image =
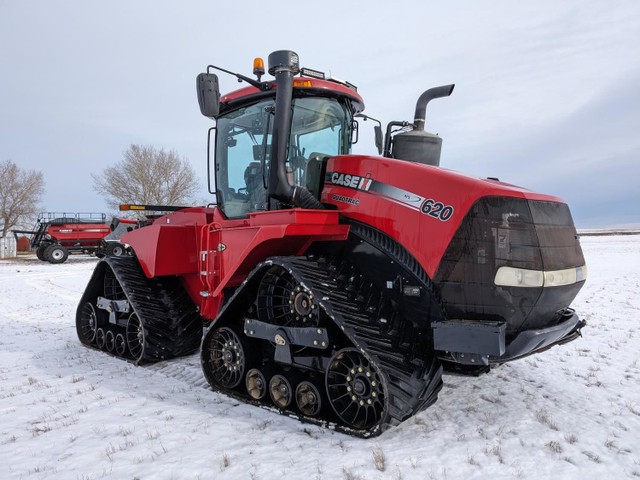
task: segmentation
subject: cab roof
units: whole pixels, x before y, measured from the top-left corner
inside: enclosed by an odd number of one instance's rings
[[[336,81],[319,79],[300,76],[293,79],[294,97],[307,95],[312,96],[339,98],[346,98],[351,104],[355,114],[364,111],[364,102],[361,96],[353,89],[343,84]],[[220,115],[225,113],[247,103],[274,96],[277,85],[274,81],[269,90],[263,91],[253,86],[248,86],[220,96]]]

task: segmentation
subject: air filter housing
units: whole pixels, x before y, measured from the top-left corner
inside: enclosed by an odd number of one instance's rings
[[[396,134],[393,138],[392,158],[400,159],[439,167],[442,142],[440,137],[431,133],[424,131],[427,105],[433,99],[450,96],[454,88],[454,84],[450,84],[431,88],[422,93],[417,102],[411,131]],[[386,134],[390,136],[390,129]]]
[[[413,130],[407,132],[396,134],[393,138],[393,149],[392,154],[393,158],[405,160],[439,167],[442,143],[442,138],[437,135],[421,130]]]

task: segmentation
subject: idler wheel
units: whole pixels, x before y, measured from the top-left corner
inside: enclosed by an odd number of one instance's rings
[[[291,292],[290,296],[293,298],[293,313],[295,313],[297,317],[301,318],[308,317],[312,312],[313,304],[311,296],[307,291],[302,290],[298,291]]]
[[[258,289],[257,301],[258,309],[258,318],[262,321],[281,326],[302,327],[313,327],[318,325],[319,317],[319,310],[314,301],[313,294],[301,284],[286,270],[279,266],[274,266],[268,270],[262,279]]]
[[[326,386],[329,402],[337,415],[348,426],[359,429],[369,429],[379,423],[383,416],[385,408],[385,380],[378,370],[357,350],[352,347],[338,351],[331,359],[326,374]]]
[[[84,344],[90,344],[95,340],[97,328],[98,318],[94,306],[89,302],[85,302],[82,306],[79,317],[78,318],[76,324],[77,333],[80,340]]]
[[[306,416],[315,417],[320,413],[322,405],[321,395],[319,389],[312,383],[308,381],[303,381],[297,386],[295,394],[296,402],[299,410]]]
[[[243,346],[239,337],[232,329],[226,327],[222,327],[215,330],[212,335],[207,334],[208,340],[205,338],[202,355],[204,369],[212,386],[230,389],[236,387],[243,381],[246,362],[245,354]]]
[[[259,369],[255,368],[248,371],[245,381],[247,391],[251,398],[255,400],[259,400],[263,398],[267,391],[268,383],[263,373]]]
[[[269,390],[270,396],[274,404],[280,409],[284,409],[290,405],[293,398],[293,389],[288,379],[284,375],[277,374],[272,377],[269,383]]]

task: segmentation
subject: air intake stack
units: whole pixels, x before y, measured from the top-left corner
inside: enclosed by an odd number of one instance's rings
[[[431,165],[439,166],[442,142],[442,138],[434,134],[425,131],[425,120],[427,104],[434,99],[451,95],[455,85],[451,84],[432,88],[424,92],[417,101],[413,124],[414,129],[410,131],[397,134],[393,137],[393,144],[392,157],[399,159]]]

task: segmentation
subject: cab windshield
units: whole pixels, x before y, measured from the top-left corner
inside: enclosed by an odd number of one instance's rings
[[[240,218],[251,212],[269,210],[269,203],[267,198],[269,158],[274,120],[274,100],[270,99],[238,109],[218,118],[217,122],[216,159],[216,189],[218,205],[227,218]],[[333,98],[302,97],[293,99],[293,110],[291,132],[286,165],[290,184],[305,186],[318,198],[321,190],[323,164],[330,156],[350,153],[352,120],[352,113],[344,104]]]

